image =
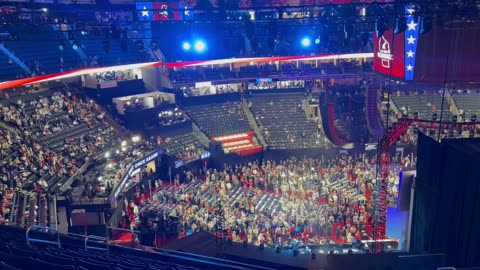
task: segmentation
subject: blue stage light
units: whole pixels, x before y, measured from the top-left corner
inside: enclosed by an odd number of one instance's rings
[[[201,40],[196,40],[194,44],[194,48],[197,53],[203,53],[206,49],[206,44],[205,42]]]
[[[188,42],[184,42],[182,45],[183,50],[188,51],[191,49],[191,44]]]
[[[320,39],[318,38],[316,39],[315,40],[315,44],[317,44],[317,46],[320,42]]]
[[[302,37],[301,44],[304,47],[309,47],[311,44],[311,39],[308,37],[304,37],[303,39]]]

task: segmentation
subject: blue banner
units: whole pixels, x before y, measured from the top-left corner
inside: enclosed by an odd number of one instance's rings
[[[418,23],[420,20],[419,16],[416,21],[414,14],[415,11],[412,5],[407,5],[405,8],[406,16],[407,28],[405,32],[405,80],[413,80],[414,76],[414,72],[416,55],[417,46],[418,42],[419,30],[420,27]]]

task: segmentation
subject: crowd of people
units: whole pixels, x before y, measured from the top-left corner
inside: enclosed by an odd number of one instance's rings
[[[203,96],[208,95],[225,94],[230,93],[241,92],[243,91],[242,86],[243,85],[236,83],[238,84],[228,84],[212,85],[196,87],[191,87],[184,89],[184,96],[186,97]]]
[[[282,161],[253,162],[225,167],[223,171],[209,170],[188,171],[185,175],[185,183],[180,184],[180,177],[176,176],[174,184],[161,187],[150,197],[137,194],[137,199],[128,203],[128,211],[134,219],[128,221],[131,226],[144,232],[154,232],[158,235],[163,236],[169,233],[177,233],[181,237],[200,231],[218,233],[219,226],[228,236],[229,240],[257,245],[290,247],[295,240],[305,244],[340,243],[352,243],[358,240],[366,240],[371,238],[374,207],[374,199],[376,191],[375,157],[369,158],[365,155],[348,156],[344,154],[333,160],[319,159],[300,159],[292,158]],[[414,162],[413,154],[402,157],[391,158],[397,164],[392,166],[388,180],[388,195],[390,203],[395,203],[398,196],[398,171],[408,163]]]
[[[280,89],[297,88],[301,88],[305,87],[305,81],[301,80],[292,80],[288,81],[273,81],[267,82],[269,81],[261,82],[252,82],[248,83],[248,89],[251,90],[259,90]]]
[[[72,176],[85,161],[87,157],[94,158],[103,150],[111,145],[114,131],[109,125],[104,125],[103,114],[99,114],[95,109],[95,104],[78,98],[71,92],[64,93],[56,92],[45,96],[40,95],[35,99],[24,101],[19,98],[15,104],[4,105],[0,109],[4,123],[17,129],[18,133],[8,133],[3,136],[5,148],[14,149],[5,160],[0,173],[1,180],[12,188],[20,188],[32,185],[47,189],[53,183],[48,183],[48,179],[57,178],[64,179]],[[64,135],[77,127],[84,127],[84,132],[75,137]],[[50,140],[55,140],[55,146],[50,145]]]

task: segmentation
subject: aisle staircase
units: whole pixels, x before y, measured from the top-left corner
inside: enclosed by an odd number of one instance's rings
[[[349,149],[353,148],[353,143],[350,142],[340,137],[339,132],[335,124],[335,114],[334,103],[329,102],[325,96],[321,97],[322,104],[320,107],[321,111],[322,123],[323,129],[329,141],[336,145],[345,149]]]
[[[366,103],[367,122],[368,128],[371,135],[376,139],[383,135],[383,130],[382,125],[380,119],[380,113],[378,107],[378,89],[371,87],[366,86],[367,90],[365,105]]]
[[[264,137],[261,131],[260,130],[258,125],[253,115],[248,106],[248,101],[244,98],[242,98],[242,100],[243,110],[250,124],[250,125],[254,131],[256,136],[260,142],[261,145],[266,145],[266,142]]]
[[[31,71],[29,67],[21,60],[14,54],[1,43],[0,44],[0,51],[1,51],[7,56],[15,63],[21,68],[28,74],[31,74]]]

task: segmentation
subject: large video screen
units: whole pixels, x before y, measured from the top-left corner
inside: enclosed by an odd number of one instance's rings
[[[389,29],[384,32],[383,36],[378,37],[376,32],[374,32],[374,45],[374,70],[378,72],[382,73],[386,75],[391,75],[398,78],[404,79],[405,75],[405,62],[404,53],[405,49],[404,38],[404,33],[394,34],[393,29]]]
[[[181,20],[194,20],[193,12],[185,5],[181,3],[175,2],[137,2],[136,4],[137,14],[140,21],[167,21],[172,20],[176,21]]]

